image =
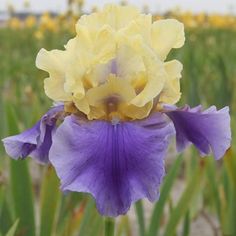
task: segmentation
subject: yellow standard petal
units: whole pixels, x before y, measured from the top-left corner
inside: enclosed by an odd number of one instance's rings
[[[162,60],[165,60],[168,54],[172,48],[179,48],[183,46],[185,40],[184,31],[184,25],[178,21],[173,19],[168,19],[164,20],[159,20],[153,23],[152,28],[152,34],[151,38],[153,47]]]
[[[72,99],[71,94],[67,93],[64,89],[65,75],[66,59],[65,51],[56,50],[48,51],[44,49],[41,49],[37,56],[36,61],[36,65],[38,68],[43,70],[49,72],[50,76],[50,77],[45,79],[44,84],[45,93],[46,93],[48,97],[49,97],[55,101],[71,101]]]
[[[167,79],[163,89],[160,95],[159,102],[167,104],[174,104],[179,101],[179,100],[181,96],[180,87],[180,83],[179,79],[181,78],[181,74],[183,67],[183,66],[180,62],[176,60],[172,60],[172,61],[167,62],[164,64],[167,75]]]
[[[141,107],[145,105],[159,95],[164,86],[165,81],[167,76],[164,67],[163,63],[161,62],[159,58],[149,47],[142,43],[142,40],[139,38],[136,45],[137,47],[139,44],[140,55],[142,55],[143,61],[146,69],[146,73],[147,81],[143,89],[130,103],[136,106]]]
[[[89,103],[92,107],[96,107],[102,110],[108,115],[113,112],[123,113],[122,110],[123,107],[122,104],[126,104],[136,96],[135,91],[132,87],[127,80],[124,80],[117,78],[113,75],[110,75],[108,81],[102,85],[98,87],[92,88],[87,91],[86,97]]]
[[[39,53],[36,60],[36,65],[41,69],[49,72],[49,78],[45,79],[45,92],[52,99],[56,101],[61,101],[67,104],[67,110],[75,114],[79,114],[84,113],[88,119],[105,119],[110,120],[115,117],[126,120],[142,119],[148,116],[153,109],[160,103],[175,104],[179,99],[181,94],[180,92],[179,79],[181,76],[182,64],[175,60],[169,62],[165,62],[167,55],[172,48],[180,48],[184,43],[184,25],[176,20],[160,20],[153,23],[151,15],[141,13],[134,7],[111,4],[105,6],[102,10],[92,14],[80,17],[76,25],[76,36],[67,43],[64,51],[57,50],[49,51],[42,49]]]
[[[142,119],[148,116],[150,112],[152,109],[153,105],[153,101],[151,101],[142,107],[138,107],[134,105],[121,104],[121,106],[120,110],[122,111],[123,117],[125,117],[133,119],[133,120],[138,119]]]
[[[135,19],[140,16],[139,10],[137,8],[130,6],[122,7],[118,5],[112,4],[107,4],[102,11],[97,12],[90,15],[85,15],[80,18],[76,26],[77,32],[77,34],[80,30],[80,27],[83,26],[90,29],[90,32],[96,32],[100,30],[104,25],[108,25],[114,29],[115,30],[119,30],[128,25],[126,24],[128,24]]]

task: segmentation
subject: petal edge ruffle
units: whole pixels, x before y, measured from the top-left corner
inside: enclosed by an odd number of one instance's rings
[[[175,127],[176,131],[176,140],[177,150],[182,151],[189,143],[193,143],[197,148],[202,156],[207,155],[212,151],[216,160],[220,159],[225,153],[230,146],[231,142],[231,136],[230,121],[229,108],[225,106],[222,110],[217,110],[215,106],[211,106],[211,107],[204,111],[203,111],[201,105],[193,108],[186,106],[182,108],[169,107],[165,106],[166,113],[172,121]]]
[[[64,105],[59,105],[52,108],[31,128],[17,135],[11,136],[3,139],[2,141],[4,145],[6,151],[8,155],[14,159],[23,159],[30,155],[34,159],[40,163],[48,163],[49,160],[48,155],[52,142],[52,135],[56,128],[57,115],[64,109]]]

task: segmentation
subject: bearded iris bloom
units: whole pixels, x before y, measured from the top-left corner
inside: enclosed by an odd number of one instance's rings
[[[77,35],[67,43],[64,50],[56,50],[48,51],[42,48],[36,59],[37,67],[49,73],[49,77],[45,79],[44,86],[46,95],[59,105],[54,105],[40,120],[34,127],[18,135],[2,139],[7,153],[14,159],[22,159],[29,156],[42,163],[49,163],[53,165],[61,182],[61,190],[66,191],[85,192],[91,194],[96,201],[98,211],[103,215],[114,217],[127,212],[133,202],[143,198],[153,201],[157,200],[159,195],[159,188],[165,174],[164,162],[171,136],[176,136],[177,151],[183,151],[189,144],[193,143],[203,157],[213,152],[216,160],[220,159],[229,147],[231,142],[230,119],[228,107],[218,110],[213,106],[206,110],[199,106],[191,108],[187,105],[181,108],[175,106],[181,96],[179,79],[181,78],[182,65],[178,60],[166,61],[167,56],[172,48],[179,48],[183,46],[185,40],[183,24],[174,19],[153,21],[151,15],[142,14],[135,8],[128,6],[107,5],[99,12],[81,17],[76,26]]]

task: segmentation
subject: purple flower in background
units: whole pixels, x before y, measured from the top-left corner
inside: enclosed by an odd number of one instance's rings
[[[44,86],[47,96],[56,102],[64,103],[49,110],[34,127],[16,136],[5,138],[3,142],[8,155],[15,159],[21,159],[30,156],[40,162],[45,163],[49,162],[53,165],[61,182],[61,191],[70,191],[90,193],[96,201],[98,211],[103,215],[114,217],[127,213],[132,203],[140,199],[146,198],[153,202],[158,199],[160,186],[165,174],[164,162],[171,136],[176,136],[177,151],[182,151],[192,142],[202,155],[208,155],[211,151],[217,160],[222,157],[230,146],[231,136],[229,111],[228,107],[218,110],[213,106],[204,111],[201,106],[191,108],[187,105],[182,108],[174,106],[181,97],[179,80],[181,77],[182,65],[178,60],[164,61],[172,48],[180,48],[184,43],[184,29],[183,24],[175,20],[160,20],[152,23],[150,15],[143,15],[135,8],[128,6],[107,5],[103,10],[88,16],[81,17],[76,26],[77,36],[69,41],[64,50],[57,50],[47,51],[43,48],[37,56],[36,65],[49,73],[49,78],[45,79]]]

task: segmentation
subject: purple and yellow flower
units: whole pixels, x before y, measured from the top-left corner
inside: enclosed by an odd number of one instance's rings
[[[152,22],[152,15],[142,14],[135,8],[128,6],[107,5],[102,11],[81,17],[76,26],[77,35],[67,43],[64,50],[55,50],[49,51],[42,49],[37,56],[36,63],[37,67],[49,73],[49,77],[45,79],[44,86],[46,95],[59,104],[49,110],[34,127],[18,135],[3,139],[7,153],[15,159],[30,156],[40,162],[52,164],[60,178],[62,191],[89,192],[96,201],[98,211],[103,215],[115,217],[128,211],[132,203],[144,197],[154,202],[158,198],[160,185],[165,174],[164,162],[171,136],[176,135],[177,151],[183,151],[190,143],[194,144],[202,156],[207,155],[212,151],[217,160],[221,158],[229,147],[231,142],[230,119],[228,107],[218,110],[213,106],[206,110],[199,106],[191,108],[187,105],[179,109],[175,105],[181,97],[179,78],[181,78],[182,64],[177,60],[165,61],[172,48],[179,48],[183,46],[185,40],[183,24],[173,19]]]

